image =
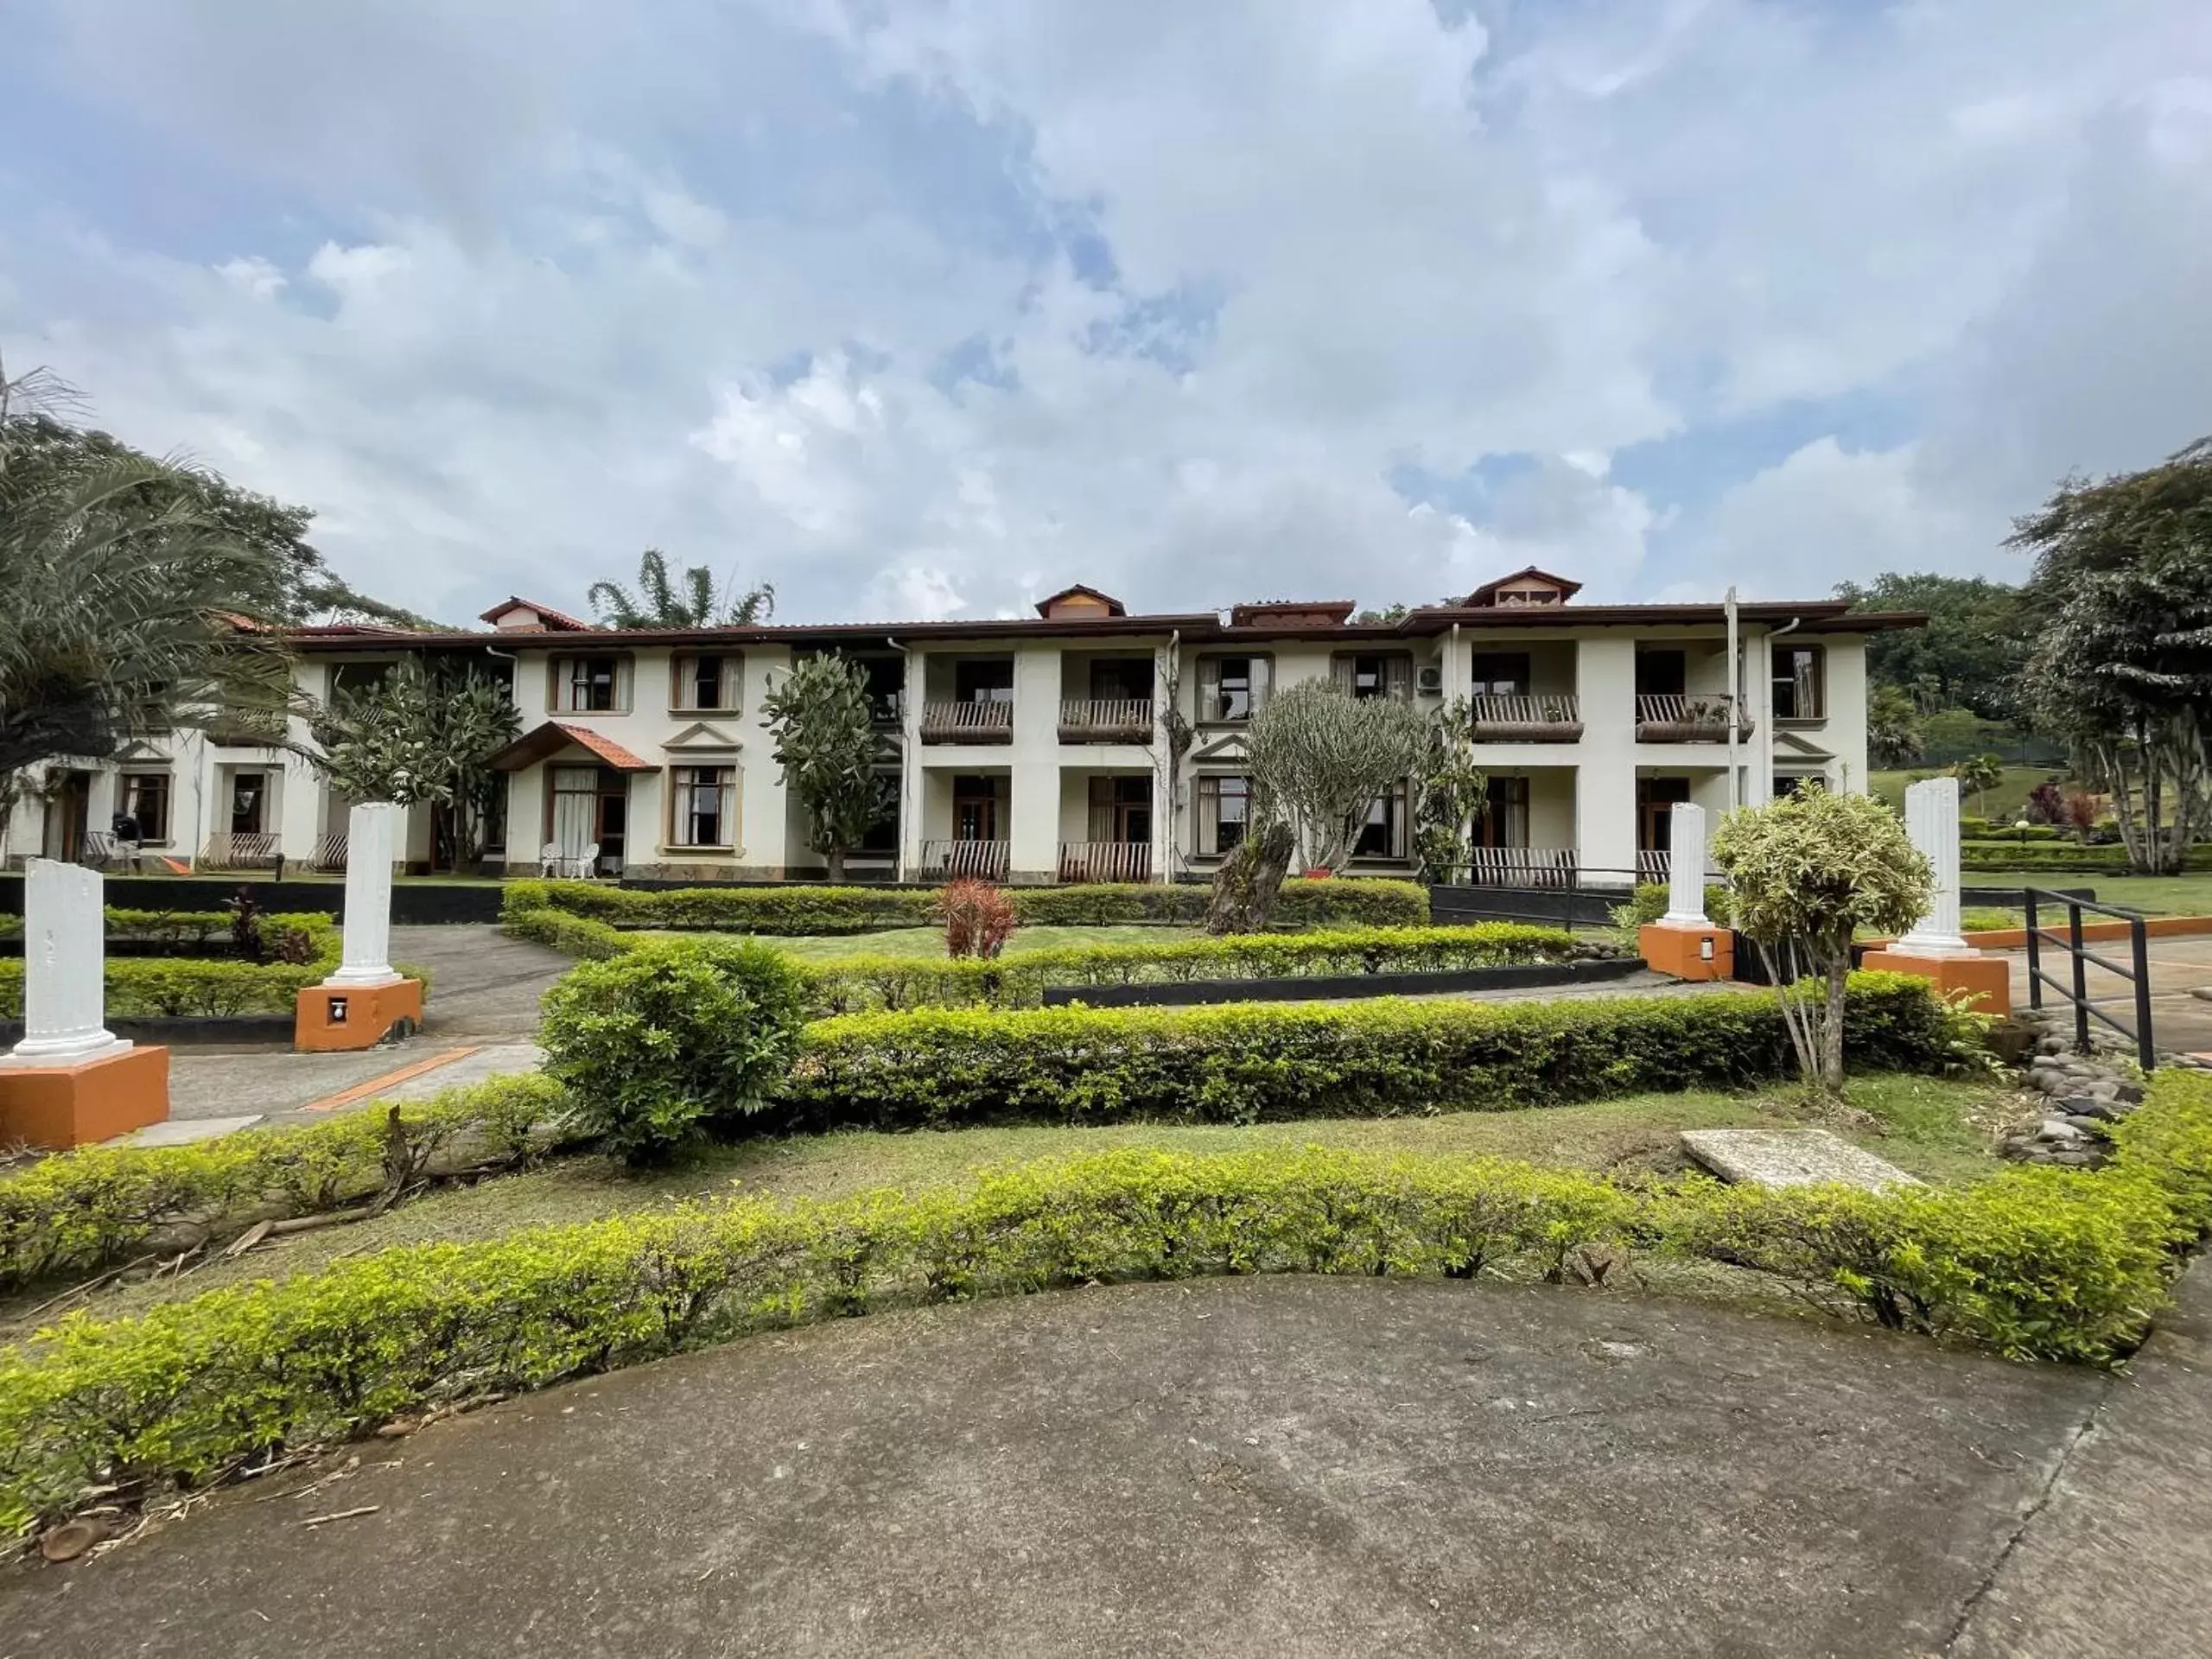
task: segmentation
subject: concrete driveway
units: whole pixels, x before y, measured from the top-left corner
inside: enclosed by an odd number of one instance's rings
[[[250,1486],[104,1558],[0,1580],[0,1645],[18,1654],[269,1656],[1581,1656],[2202,1655],[2209,1484],[2168,1483],[2151,1507],[2173,1530],[2146,1535],[2135,1462],[2098,1463],[2101,1419],[2163,1399],[2171,1457],[2202,1456],[2206,1380],[2165,1359],[2129,1386],[2087,1371],[2012,1365],[1878,1332],[1626,1294],[1436,1282],[1278,1278],[1103,1288],[874,1318],[740,1343],[537,1395],[359,1448],[362,1467],[313,1491]],[[2121,1501],[2088,1505],[2081,1469]]]
[[[2212,986],[2212,935],[2147,939],[2146,943],[2152,996],[2152,1024],[2156,1045],[2161,1052],[2183,1053],[2212,1051],[2212,1002],[2191,995],[2194,988]],[[2132,1030],[2135,1022],[2133,982],[2092,964],[2085,964],[2085,989]],[[2024,1010],[2030,1006],[2028,971],[2024,950],[2010,951],[2014,1007]],[[2122,939],[2091,943],[2089,950],[2124,966],[2129,963],[2130,944]],[[2063,952],[2045,950],[2044,971],[2070,985],[2070,963]],[[2126,1050],[2130,1039],[2093,1020],[2100,1045]],[[2045,988],[2046,1006],[2062,1006],[2056,994]]]

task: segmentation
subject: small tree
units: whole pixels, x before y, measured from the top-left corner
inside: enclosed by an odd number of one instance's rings
[[[1867,706],[1868,741],[1873,760],[1884,766],[1905,766],[1920,759],[1928,741],[1919,712],[1910,695],[1893,684],[1875,684],[1871,688]]]
[[[1429,720],[1427,747],[1414,779],[1414,851],[1431,880],[1447,879],[1455,868],[1466,865],[1470,826],[1486,802],[1487,777],[1478,763],[1471,736],[1472,715],[1470,703],[1463,697],[1438,710]]]
[[[1358,698],[1329,681],[1315,679],[1296,683],[1271,697],[1250,720],[1248,741],[1255,791],[1288,823],[1305,868],[1332,870],[1342,863],[1372,802],[1405,782],[1421,766],[1431,741],[1429,722],[1409,702],[1389,696]]]
[[[1951,774],[1958,779],[1961,789],[1973,791],[1982,816],[1987,816],[1987,791],[2002,785],[2004,772],[2002,762],[1997,755],[1989,753],[1964,760],[1948,768]]]
[[[485,764],[515,735],[520,720],[504,683],[473,665],[429,665],[408,658],[375,684],[342,693],[310,721],[315,746],[308,757],[339,793],[353,801],[447,804],[451,808],[447,844],[440,850],[456,868],[480,859],[486,820],[494,791],[505,782]]]
[[[1846,994],[1852,940],[1860,927],[1893,935],[1909,929],[1929,907],[1934,874],[1928,860],[1913,848],[1896,812],[1870,797],[1837,794],[1810,785],[1764,806],[1740,808],[1725,816],[1713,839],[1714,862],[1732,879],[1732,926],[1752,940],[1776,984],[1802,1077],[1810,1088],[1837,1094],[1842,1084]]]
[[[840,652],[800,658],[780,686],[773,688],[762,702],[785,785],[796,796],[808,817],[810,845],[826,856],[831,881],[842,880],[846,853],[859,844],[885,811],[887,792],[876,771],[879,750],[865,668]]]

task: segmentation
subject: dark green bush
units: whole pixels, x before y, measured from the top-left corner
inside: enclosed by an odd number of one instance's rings
[[[533,912],[552,910],[626,928],[762,933],[789,936],[830,935],[933,925],[937,890],[804,886],[741,886],[640,892],[588,882],[518,880],[506,884],[502,914],[511,929]],[[1195,924],[1204,919],[1208,889],[1192,884],[1102,884],[1006,889],[1023,925],[1094,925],[1140,923]],[[1275,920],[1286,928],[1340,925],[1420,925],[1429,919],[1426,890],[1414,882],[1366,879],[1286,883]]]
[[[1547,1105],[1649,1090],[1751,1085],[1789,1074],[1791,1049],[1774,993],[1748,990],[1676,998],[1626,996],[1489,1004],[1389,999],[1354,1005],[1236,1005],[1196,1009],[938,1010],[844,1016],[809,1026],[773,1121],[780,1127],[955,1128],[978,1122],[1240,1122]],[[1950,1065],[1975,1036],[1916,978],[1886,975],[1854,975],[1846,1027],[1853,1066],[1927,1071]]]
[[[180,1232],[219,1241],[261,1218],[326,1212],[378,1192],[391,1179],[396,1128],[403,1168],[423,1169],[448,1147],[477,1163],[504,1166],[519,1163],[563,1129],[567,1096],[554,1080],[535,1074],[495,1078],[398,1106],[399,1118],[368,1107],[308,1126],[257,1130],[178,1147],[90,1147],[38,1160],[0,1179],[0,1287],[66,1273],[92,1271],[139,1254],[157,1236]]]
[[[2125,874],[2130,871],[2125,847],[2115,845],[2083,846],[2069,840],[2022,842],[2009,840],[1961,841],[1961,868],[1970,872],[2021,871]],[[2199,842],[2190,847],[2184,866],[2190,871],[2212,870],[2212,842]]]
[[[78,1316],[0,1355],[0,1533],[16,1535],[81,1503],[84,1491],[213,1480],[251,1458],[365,1432],[397,1415],[472,1394],[531,1389],[772,1327],[910,1302],[951,1300],[1088,1283],[1267,1271],[1466,1277],[1503,1270],[1563,1281],[1577,1253],[1630,1251],[1758,1273],[1812,1300],[1900,1328],[1972,1339],[2012,1357],[2107,1363],[2138,1339],[2177,1255],[2212,1219],[2212,1078],[2163,1075],[2119,1134],[2120,1154],[2103,1173],[2016,1169],[1961,1189],[1729,1188],[1698,1177],[1642,1186],[1497,1160],[1272,1149],[1214,1157],[1132,1150],[986,1173],[969,1191],[867,1194],[834,1204],[741,1201],[526,1232],[500,1240],[397,1248],[287,1281],[222,1290],[118,1320]]]
[[[773,948],[750,944],[702,941],[652,946],[572,969],[545,995],[540,1035],[549,1074],[568,1086],[575,1098],[581,1126],[632,1163],[664,1161],[698,1138],[713,1119],[757,1111],[787,1070],[805,1008],[805,985],[796,966]]]

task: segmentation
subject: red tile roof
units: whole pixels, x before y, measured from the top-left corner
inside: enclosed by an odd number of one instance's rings
[[[493,756],[486,763],[494,771],[518,771],[544,760],[570,746],[580,747],[617,771],[649,772],[658,770],[653,763],[645,760],[601,733],[581,725],[550,720],[522,736]]]
[[[479,620],[496,626],[499,617],[510,610],[519,607],[528,608],[538,615],[542,627],[549,631],[591,631],[592,625],[536,601],[511,594],[506,600],[481,613]],[[531,632],[527,628],[510,632]]]

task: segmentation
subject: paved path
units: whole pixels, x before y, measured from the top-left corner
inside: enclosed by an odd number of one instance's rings
[[[533,1069],[540,1057],[534,1045],[540,997],[573,961],[544,947],[511,939],[490,925],[394,927],[391,957],[429,970],[433,982],[423,1031],[410,1041],[352,1054],[303,1054],[264,1047],[244,1051],[179,1046],[171,1051],[171,1121],[211,1120],[258,1113],[264,1122],[306,1122],[368,1098],[410,1099],[498,1072]],[[389,1080],[353,1101],[343,1097],[380,1079]]]
[[[520,1400],[361,1450],[360,1472],[294,1499],[251,1486],[105,1558],[0,1578],[5,1649],[40,1656],[1888,1656],[1942,1653],[1971,1609],[1995,1610],[2009,1546],[2111,1385],[2088,1371],[2011,1365],[1884,1333],[1633,1295],[1418,1281],[1273,1278],[1103,1288],[889,1315],[743,1342]],[[2203,1534],[2169,1540],[2175,1585],[2202,1580]],[[2189,1651],[2151,1632],[2129,1659]],[[375,1505],[375,1512],[308,1529],[308,1517]]]
[[[2146,940],[2152,995],[2152,1025],[2158,1048],[2167,1052],[2212,1052],[2212,1003],[2191,996],[2192,987],[2212,986],[2212,936],[2184,936]],[[2133,1029],[2134,1016],[2132,983],[2092,965],[2085,967],[2085,986],[2093,999],[2111,999],[2110,1012]],[[2027,1009],[2029,984],[2024,950],[2010,951],[2014,1007]],[[2130,945],[2124,940],[2093,942],[2088,948],[2123,964],[2128,961]],[[2044,971],[2066,982],[2071,969],[2063,952],[2046,950]],[[2093,1020],[2100,1045],[2126,1050],[2128,1039]],[[2055,993],[2045,990],[2047,1005],[2062,1006]],[[2063,914],[2056,925],[2064,928]]]

